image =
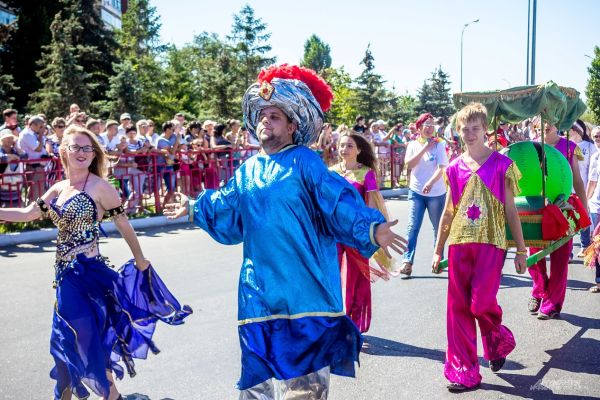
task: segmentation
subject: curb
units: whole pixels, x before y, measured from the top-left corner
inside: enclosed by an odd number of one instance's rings
[[[384,199],[398,198],[402,196],[407,196],[408,194],[408,188],[398,188],[394,189],[390,189],[382,190],[380,192]]]
[[[46,228],[34,231],[27,231],[19,233],[0,234],[0,247],[11,246],[23,244],[42,242],[48,241],[56,239],[58,232],[58,228]],[[148,218],[134,219],[129,221],[134,229],[136,230],[154,227],[176,225],[189,223],[187,216],[174,220],[170,220],[163,216],[157,216]],[[102,223],[102,227],[107,234],[118,231],[113,222]]]

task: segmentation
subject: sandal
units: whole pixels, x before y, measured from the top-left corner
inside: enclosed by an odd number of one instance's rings
[[[536,315],[540,307],[542,299],[534,297],[529,298],[528,306],[528,310],[532,315]]]
[[[540,320],[548,320],[558,318],[560,317],[560,313],[556,311],[551,311],[548,313],[547,314],[540,311],[539,313],[538,311],[537,319]]]
[[[589,292],[594,293],[600,293],[600,286],[596,285],[593,286],[589,288]]]
[[[401,271],[400,269],[401,279],[409,279],[412,273],[412,264],[408,262],[404,262]]]

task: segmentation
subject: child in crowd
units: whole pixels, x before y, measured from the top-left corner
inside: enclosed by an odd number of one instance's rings
[[[516,346],[512,332],[502,324],[502,311],[496,300],[507,247],[505,228],[507,222],[517,246],[515,265],[516,271],[521,274],[525,272],[527,254],[514,197],[518,192],[519,171],[513,161],[486,146],[487,114],[485,107],[478,103],[471,103],[458,112],[455,125],[467,150],[447,167],[445,176],[448,189],[445,207],[439,229],[432,265],[433,272],[438,274],[445,242],[449,240],[447,327],[448,345],[444,373],[449,382],[447,386],[450,391],[462,391],[478,387],[481,381],[477,351],[476,320],[479,325],[483,342],[484,356],[493,372],[499,371],[505,363],[506,357]]]

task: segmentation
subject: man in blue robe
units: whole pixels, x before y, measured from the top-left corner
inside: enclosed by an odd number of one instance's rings
[[[323,111],[331,101],[331,89],[312,70],[283,65],[260,72],[259,81],[247,90],[243,100],[244,118],[248,130],[259,138],[263,149],[239,167],[226,185],[219,190],[204,190],[194,202],[182,195],[180,204],[167,205],[165,214],[173,219],[187,214],[193,222],[222,244],[243,244],[243,257],[238,290],[238,325],[242,357],[242,373],[238,384],[241,399],[274,399],[305,398],[327,399],[330,373],[354,377],[354,362],[358,360],[362,340],[359,331],[345,313],[343,307],[336,241],[358,249],[367,259],[381,246],[389,256],[388,247],[401,254],[405,249],[405,240],[390,230],[398,221],[386,222],[379,211],[368,208],[356,190],[337,174],[331,173],[316,154],[304,145],[314,140],[320,131],[323,121]],[[319,93],[319,102],[313,92]]]

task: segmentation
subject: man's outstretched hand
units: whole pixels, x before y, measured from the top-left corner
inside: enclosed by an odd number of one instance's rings
[[[164,205],[163,214],[169,219],[176,219],[188,215],[189,198],[185,195],[181,193],[177,192],[174,197],[180,200],[176,203],[169,203]]]
[[[402,237],[398,235],[391,230],[391,227],[397,224],[399,220],[394,220],[394,221],[382,223],[377,226],[375,232],[375,240],[384,251],[388,258],[392,258],[388,248],[390,248],[400,255],[402,255],[407,249],[407,241]]]

